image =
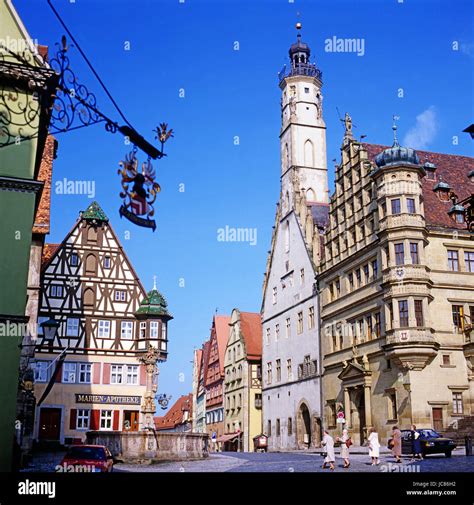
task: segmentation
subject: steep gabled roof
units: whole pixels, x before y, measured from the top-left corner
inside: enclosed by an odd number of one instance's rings
[[[244,340],[248,359],[253,360],[261,359],[262,355],[262,332],[261,315],[258,313],[244,312],[240,312],[240,327]]]
[[[47,235],[50,231],[50,218],[51,196],[51,188],[53,164],[55,145],[55,138],[48,134],[45,144],[38,174],[38,180],[44,182],[40,200],[38,205],[32,230],[33,233]]]
[[[43,270],[47,265],[53,256],[59,248],[60,248],[61,244],[52,244],[48,243],[44,245],[43,249],[41,265],[41,269]]]
[[[219,362],[221,373],[222,375],[224,372],[224,362],[225,352],[229,335],[230,328],[229,325],[230,321],[230,317],[225,315],[214,315],[214,321],[216,333],[217,347],[218,345]]]
[[[455,223],[448,214],[452,204],[450,200],[446,202],[440,200],[438,195],[432,190],[441,177],[443,181],[448,183],[461,200],[471,195],[474,191],[474,184],[469,181],[468,175],[474,168],[474,158],[457,155],[437,153],[426,151],[416,150],[422,166],[427,161],[436,165],[435,176],[435,180],[424,177],[422,180],[422,188],[424,204],[424,211],[426,224],[430,226],[450,228],[465,229],[465,224]],[[367,150],[368,156],[371,161],[374,161],[375,156],[388,147],[382,145],[363,143],[363,147]]]
[[[182,396],[175,402],[164,416],[159,416],[153,417],[156,431],[175,428],[185,422],[190,422],[192,419],[192,393]],[[184,411],[189,411],[188,420],[184,420]]]

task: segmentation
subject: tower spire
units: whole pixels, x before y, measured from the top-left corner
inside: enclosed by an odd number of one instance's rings
[[[392,147],[399,147],[399,143],[397,137],[397,129],[396,120],[400,119],[399,118],[399,117],[394,115],[392,119],[393,119],[393,123],[392,128],[393,132],[394,140]]]

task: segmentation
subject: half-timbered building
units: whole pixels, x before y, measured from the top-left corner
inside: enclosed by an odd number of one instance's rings
[[[147,294],[110,224],[108,218],[97,203],[93,202],[81,215],[61,244],[48,246],[45,250],[42,274],[42,289],[38,323],[54,320],[59,326],[53,339],[41,328],[36,353],[35,376],[35,393],[38,403],[36,416],[35,435],[36,440],[69,443],[84,440],[87,430],[138,430],[143,428],[142,404],[146,386],[146,371],[139,358],[149,345],[159,350],[159,362],[167,359],[167,323],[172,317],[167,310],[167,303],[156,287]],[[46,390],[53,379],[55,383],[48,394]],[[57,367],[60,355],[65,360]]]

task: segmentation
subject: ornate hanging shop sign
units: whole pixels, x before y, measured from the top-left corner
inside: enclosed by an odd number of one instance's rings
[[[136,145],[125,157],[125,160],[119,163],[121,168],[118,171],[122,178],[121,184],[123,189],[119,196],[124,200],[119,210],[121,218],[123,216],[133,223],[139,226],[149,228],[155,231],[156,227],[156,221],[151,218],[155,215],[154,204],[157,195],[161,190],[160,185],[155,181],[156,173],[151,162],[150,156],[141,166],[141,172],[139,169],[139,162],[136,155],[137,151]],[[163,123],[154,130],[156,134],[155,139],[159,140],[161,144],[161,156],[163,156],[163,150],[164,144],[173,134],[172,129],[168,130],[167,123]]]
[[[120,163],[121,168],[118,172],[122,178],[121,182],[123,190],[119,195],[123,199],[123,203],[119,210],[120,215],[125,217],[133,223],[139,226],[156,229],[156,224],[155,220],[151,219],[154,215],[154,204],[157,194],[161,189],[158,183],[155,182],[155,171],[149,159],[141,165],[141,173],[138,169],[139,162],[136,156],[137,150],[135,146],[132,151],[126,155],[125,160]]]

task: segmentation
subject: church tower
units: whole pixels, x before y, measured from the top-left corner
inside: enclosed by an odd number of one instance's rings
[[[291,45],[289,52],[290,62],[290,69],[285,66],[279,75],[279,84],[282,91],[281,106],[281,113],[282,123],[280,136],[281,152],[281,191],[283,215],[298,206],[300,201],[305,201],[309,204],[315,203],[328,204],[328,192],[326,150],[326,126],[323,118],[322,103],[322,73],[315,64],[310,62],[311,51],[307,44],[301,41],[301,24],[297,23],[297,42]]]

